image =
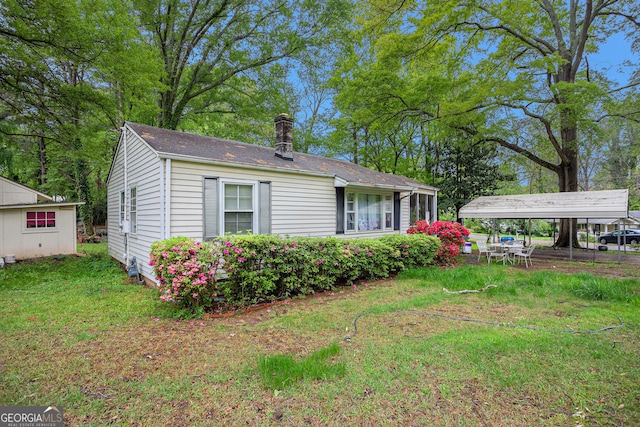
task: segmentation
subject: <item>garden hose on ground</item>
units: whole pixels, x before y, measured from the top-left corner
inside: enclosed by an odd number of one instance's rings
[[[593,330],[559,329],[553,329],[541,327],[522,325],[517,325],[509,323],[495,322],[469,318],[456,317],[432,312],[408,310],[391,310],[385,313],[404,313],[443,318],[449,320],[470,322],[496,326],[501,327],[506,327],[518,329],[525,329],[555,333],[589,334],[593,334],[624,327],[624,321],[615,313],[611,313],[619,320],[619,325],[613,325]],[[346,342],[350,342],[358,332],[357,323],[360,318],[367,314],[375,313],[372,311],[367,311],[361,313],[356,316],[353,322],[353,333],[343,339]]]

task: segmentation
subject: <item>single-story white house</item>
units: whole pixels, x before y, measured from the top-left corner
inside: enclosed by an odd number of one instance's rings
[[[69,202],[55,202],[52,197],[0,176],[0,257],[11,255],[17,260],[41,257],[62,254],[75,254],[77,249],[76,222],[76,206],[83,203]]]
[[[589,219],[581,218],[577,220],[580,231],[587,231],[591,234],[604,233],[608,233],[617,230],[619,226],[626,229],[631,228],[640,228],[640,211],[629,211],[629,215],[620,219],[616,218],[611,218]]]
[[[438,189],[408,178],[375,171],[346,161],[294,152],[292,137],[293,121],[284,113],[275,118],[275,148],[157,128],[128,122],[124,124],[108,177],[108,248],[110,256],[129,266],[135,256],[139,274],[154,282],[154,273],[148,264],[151,243],[179,235],[201,241],[228,234],[245,233],[324,237],[328,236],[371,237],[404,232],[417,219],[436,220]]]

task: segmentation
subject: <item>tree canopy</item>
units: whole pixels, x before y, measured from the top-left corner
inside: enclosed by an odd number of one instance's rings
[[[631,0],[509,1],[335,0],[316,2],[285,0],[44,0],[29,2],[6,0],[0,4],[0,173],[50,194],[86,201],[82,215],[87,223],[104,221],[106,178],[120,128],[125,120],[261,144],[271,143],[273,116],[285,111],[297,119],[296,149],[342,157],[377,170],[405,175],[442,188],[441,207],[458,207],[467,199],[492,192],[565,191],[627,187],[640,197],[638,174],[640,111],[640,69],[634,56],[618,63],[627,72],[613,77],[592,58],[613,35],[623,35],[634,53],[640,51],[640,3]],[[568,226],[564,223],[558,244],[568,243]]]
[[[408,1],[375,1],[363,3],[360,15],[363,19],[358,31],[367,46],[370,70],[380,70],[375,77],[366,76],[371,98],[377,101],[377,107],[365,106],[366,111],[381,106],[387,116],[419,117],[435,126],[459,130],[467,135],[469,144],[495,144],[553,173],[556,177],[558,191],[579,191],[579,167],[594,140],[591,135],[600,133],[605,123],[615,118],[624,118],[629,124],[640,121],[637,86],[640,82],[637,69],[630,82],[613,82],[598,70],[589,66],[589,54],[596,52],[602,42],[615,32],[624,32],[637,50],[640,41],[639,4],[633,1],[586,1],[555,2],[550,0],[497,2],[489,1],[462,2],[447,0],[436,2]],[[567,222],[562,225],[558,245],[567,245],[569,238]],[[361,81],[355,76],[353,84]]]

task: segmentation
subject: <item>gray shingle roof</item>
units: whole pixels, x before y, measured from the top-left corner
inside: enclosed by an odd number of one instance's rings
[[[286,171],[313,173],[337,177],[353,185],[376,186],[390,187],[398,189],[436,189],[427,185],[405,177],[376,171],[346,161],[309,154],[294,152],[293,161],[285,160],[275,156],[275,148],[267,147],[230,140],[204,136],[169,130],[129,122],[125,124],[142,138],[149,146],[162,155],[192,157],[194,161],[206,160],[242,166],[269,168]]]

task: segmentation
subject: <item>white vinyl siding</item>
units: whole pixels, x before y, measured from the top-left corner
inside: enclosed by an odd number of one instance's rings
[[[220,181],[233,182],[254,182],[266,186],[270,182],[271,198],[259,197],[260,209],[270,206],[271,219],[260,216],[260,222],[264,219],[266,223],[260,224],[260,228],[267,227],[270,221],[271,233],[280,235],[319,236],[335,235],[335,218],[336,214],[335,191],[332,178],[319,177],[292,173],[258,170],[183,162],[174,160],[172,164],[171,191],[171,236],[180,235],[202,240],[204,234],[203,223],[203,177],[220,177]]]
[[[400,233],[405,233],[410,226],[411,225],[410,220],[410,202],[409,197],[404,197],[400,202],[401,205],[400,210],[401,219],[400,224]]]
[[[127,265],[124,255],[125,249],[125,235],[120,231],[121,217],[121,194],[124,190],[126,196],[130,199],[125,202],[129,215],[133,214],[135,218],[128,217],[131,232],[128,236],[129,252],[130,257],[135,256],[142,274],[150,278],[154,277],[152,270],[148,264],[151,243],[160,239],[160,188],[159,184],[162,171],[162,164],[153,150],[133,133],[127,130],[127,189],[124,182],[124,157],[122,140],[120,141],[109,178],[108,187],[108,248],[110,256]],[[135,208],[131,203],[131,197],[135,195]]]

